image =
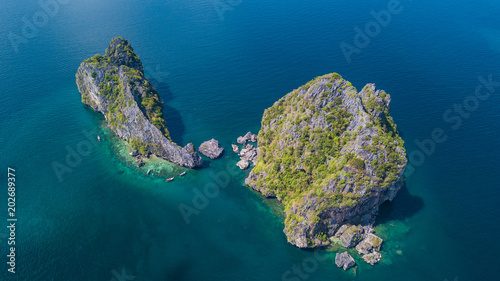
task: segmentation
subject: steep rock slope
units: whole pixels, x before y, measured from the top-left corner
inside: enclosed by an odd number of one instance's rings
[[[76,76],[76,82],[82,98],[82,102],[105,116],[108,126],[121,138],[129,142],[131,146],[137,149],[143,154],[152,153],[173,163],[190,168],[202,166],[202,160],[191,143],[182,148],[172,141],[163,118],[163,105],[157,92],[144,75],[142,63],[127,40],[120,38],[113,38],[104,56],[98,54],[91,58],[85,60],[78,69]]]
[[[373,225],[380,203],[393,199],[403,182],[403,175],[407,162],[403,141],[398,134],[396,127],[389,113],[390,96],[383,91],[375,89],[375,85],[369,83],[359,92],[348,82],[335,72],[319,77],[286,95],[265,111],[258,136],[258,162],[244,183],[267,196],[276,197],[284,204],[286,215],[284,231],[290,243],[302,248],[308,248],[327,245],[331,236],[344,224],[360,225]]]

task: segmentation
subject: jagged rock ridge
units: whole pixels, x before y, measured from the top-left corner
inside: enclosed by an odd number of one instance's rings
[[[144,75],[142,63],[127,40],[120,38],[114,38],[105,52],[104,57],[98,54],[82,62],[76,74],[76,82],[82,98],[82,102],[105,116],[108,126],[121,138],[129,142],[133,148],[137,149],[143,154],[152,153],[173,163],[190,168],[202,166],[202,160],[191,143],[183,147],[178,146],[171,139],[163,117],[163,104],[157,92]]]
[[[345,224],[369,226],[373,224],[379,207],[384,201],[393,199],[403,182],[403,175],[407,162],[403,141],[399,136],[396,127],[389,113],[390,96],[382,90],[376,90],[374,84],[368,84],[359,92],[348,82],[335,72],[317,78],[286,95],[265,111],[258,136],[258,157],[257,164],[245,181],[247,185],[267,196],[276,197],[284,204],[286,216],[284,231],[290,243],[302,248],[309,248],[327,245],[338,229]]]

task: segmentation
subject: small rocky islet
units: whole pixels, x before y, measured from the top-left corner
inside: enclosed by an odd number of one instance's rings
[[[212,138],[211,140],[206,141],[201,144],[198,150],[199,152],[208,157],[211,159],[215,159],[220,157],[225,149],[220,146],[220,145],[218,141]]]
[[[288,242],[300,248],[324,247],[337,242],[346,249],[355,248],[364,261],[372,265],[380,261],[383,240],[374,234],[373,226],[379,207],[383,202],[392,200],[404,182],[403,175],[407,162],[404,143],[389,112],[391,98],[386,92],[376,89],[374,84],[368,84],[359,92],[336,72],[318,77],[281,98],[271,107],[265,110],[258,135],[249,132],[237,138],[231,148],[241,159],[235,164],[244,171],[253,163],[253,167],[245,181],[246,185],[268,197],[274,197],[283,204],[286,216],[284,229]],[[163,104],[157,92],[144,75],[142,64],[127,40],[119,37],[113,39],[103,55],[97,55],[82,62],[76,74],[76,79],[83,103],[104,115],[108,126],[121,138],[129,143],[140,167],[143,158],[152,154],[178,165],[189,168],[202,167],[203,161],[191,143],[182,148],[172,141],[163,117]],[[217,140],[212,139],[200,144],[199,152],[211,159],[218,159],[224,151]],[[346,270],[357,264],[347,251],[336,255],[334,264]]]
[[[347,270],[355,266],[356,265],[355,261],[350,254],[346,251],[342,253],[337,253],[335,257],[335,264],[339,267],[345,269],[343,270]]]
[[[79,67],[76,74],[76,83],[81,94],[82,102],[104,115],[107,124],[117,136],[126,141],[142,155],[152,154],[178,165],[189,168],[202,167],[203,161],[191,142],[182,148],[172,141],[163,116],[163,104],[156,90],[144,75],[142,63],[127,40],[117,37],[112,40],[104,55],[97,54],[91,58],[84,60]]]
[[[386,201],[391,201],[404,183],[403,175],[407,164],[406,152],[395,123],[389,113],[391,97],[384,91],[376,89],[374,84],[367,84],[360,92],[336,72],[318,77],[281,98],[264,112],[258,137],[257,162],[245,181],[246,185],[268,197],[274,197],[283,204],[286,216],[284,229],[288,242],[300,248],[326,247],[338,238],[344,248],[355,248],[367,263],[374,264],[380,260],[382,239],[376,236],[372,228],[380,205]],[[339,262],[344,269],[351,266],[350,262]]]

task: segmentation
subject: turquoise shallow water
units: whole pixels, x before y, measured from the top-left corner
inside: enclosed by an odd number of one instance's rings
[[[372,19],[369,11],[387,9],[388,1],[207,1],[68,1],[15,52],[9,40],[9,32],[22,36],[23,20],[43,10],[36,1],[0,2],[0,164],[2,182],[6,183],[5,171],[9,165],[17,170],[17,275],[9,274],[2,259],[1,280],[133,280],[175,280],[409,280],[499,280],[499,184],[498,161],[500,87],[485,100],[481,100],[456,130],[442,117],[445,112],[474,94],[480,76],[499,81],[500,43],[500,5],[495,1],[459,1],[455,3],[426,1],[401,1],[402,10],[348,63],[338,45],[343,41],[353,44],[356,26],[363,28]],[[419,150],[415,140],[429,139],[434,128],[442,128],[448,138],[420,163],[414,158],[415,171],[407,176],[407,185],[392,203],[382,206],[377,228],[385,240],[383,261],[374,267],[359,263],[356,273],[343,271],[333,266],[333,253],[304,251],[287,244],[279,209],[275,201],[265,199],[241,185],[246,173],[234,173],[215,198],[186,224],[179,210],[179,204],[191,204],[196,192],[214,181],[213,175],[235,165],[237,158],[229,150],[221,160],[209,161],[205,169],[190,172],[183,178],[167,184],[161,179],[146,176],[116,155],[118,145],[102,126],[102,118],[81,104],[74,77],[78,65],[85,58],[104,51],[111,38],[117,36],[127,37],[141,58],[148,76],[155,84],[165,104],[167,123],[174,140],[182,144],[193,142],[196,146],[214,136],[227,150],[236,137],[250,131],[258,131],[262,112],[281,96],[319,75],[337,71],[359,89],[371,81],[392,95],[392,114],[411,154]],[[94,130],[105,138],[60,182],[51,166],[54,161],[65,163],[68,146],[74,149],[87,139],[81,130]],[[7,255],[6,228],[0,227],[0,257]],[[183,170],[170,165],[166,170],[175,174]],[[214,2],[227,6],[218,14]],[[0,192],[0,203],[6,201],[6,192]],[[5,223],[4,202],[0,213]]]

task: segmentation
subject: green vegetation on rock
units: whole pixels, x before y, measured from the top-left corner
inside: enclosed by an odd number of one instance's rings
[[[141,154],[146,154],[147,150],[147,145],[143,143],[139,140],[134,138],[131,138],[129,141],[129,143],[133,149],[137,149]]]
[[[99,91],[104,97],[110,101],[109,109],[105,116],[111,128],[119,128],[125,121],[123,110],[128,107],[132,106],[134,101],[125,99],[124,87],[127,87],[133,90],[138,98],[137,102],[140,108],[145,114],[152,124],[162,131],[167,138],[171,140],[163,115],[163,105],[156,90],[149,82],[142,72],[142,65],[138,57],[134,52],[130,44],[124,38],[118,37],[112,40],[110,44],[110,48],[106,49],[106,55],[97,54],[83,62],[92,68],[91,77],[97,79]],[[82,102],[87,103],[91,102],[86,94],[82,94]],[[80,83],[83,81],[80,76]]]
[[[156,89],[152,86],[144,75],[142,63],[127,40],[117,37],[112,40],[104,55],[97,54],[83,62],[78,69],[76,76],[77,85],[81,95],[82,102],[88,105],[105,116],[108,125],[122,139],[128,141],[131,146],[144,154],[152,153],[169,161],[187,167],[192,168],[201,166],[203,161],[194,148],[193,144],[188,144],[184,147],[180,147],[172,141],[163,116],[163,104]]]
[[[396,127],[388,111],[390,96],[383,91],[375,90],[374,84],[369,84],[358,93],[354,87],[336,73],[318,77],[283,97],[264,112],[258,137],[259,145],[258,162],[245,183],[267,195],[275,195],[284,204],[286,213],[285,228],[289,241],[301,247],[311,247],[324,244],[324,235],[331,236],[338,225],[332,225],[328,222],[334,209],[354,208],[373,193],[396,183],[406,165],[406,159],[403,141],[398,135]]]

